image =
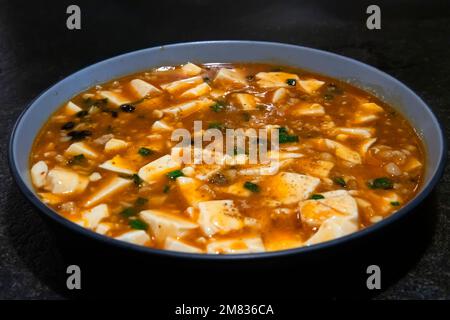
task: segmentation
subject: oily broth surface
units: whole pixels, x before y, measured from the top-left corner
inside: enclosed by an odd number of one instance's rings
[[[215,99],[227,107],[219,112],[207,109],[173,122],[173,127],[183,127],[193,132],[193,120],[202,120],[204,124],[217,123],[226,128],[261,128],[268,124],[289,128],[289,133],[298,136],[299,142],[287,144],[297,146],[305,157],[295,160],[281,171],[311,175],[311,162],[324,160],[333,162],[334,166],[315,190],[314,194],[335,190],[353,190],[367,205],[358,202],[359,228],[363,228],[386,216],[390,215],[414,197],[420,187],[423,174],[423,166],[410,172],[396,176],[388,174],[385,168],[388,163],[408,163],[408,158],[413,157],[424,164],[424,156],[421,142],[414,130],[400,114],[371,94],[341,81],[297,69],[264,64],[205,64],[201,76],[211,87],[215,87],[213,80],[220,67],[240,69],[248,81],[249,87],[231,90],[235,93],[249,93],[259,98],[257,110],[246,111],[239,108],[231,93]],[[106,135],[128,142],[128,147],[120,153],[136,172],[148,163],[170,153],[170,133],[163,134],[161,141],[148,141],[151,125],[160,118],[153,112],[187,101],[165,93],[158,97],[157,107],[146,100],[135,104],[135,112],[125,112],[107,102],[98,111],[82,117],[66,116],[63,105],[45,124],[35,141],[30,158],[30,166],[41,160],[45,161],[49,169],[56,166],[67,167],[79,174],[88,176],[94,172],[102,174],[99,181],[90,181],[83,193],[60,197],[57,203],[49,203],[51,207],[65,217],[75,222],[82,220],[85,200],[119,173],[97,168],[102,163],[115,155],[103,152],[104,144],[94,142]],[[256,219],[259,228],[249,226],[221,235],[214,235],[213,239],[218,240],[247,236],[260,235],[268,250],[291,248],[311,237],[319,229],[302,222],[297,204],[284,205],[274,208],[262,205],[265,191],[254,192],[246,198],[221,192],[213,183],[205,182],[211,185],[215,193],[214,199],[232,199],[242,216]],[[180,217],[189,218],[185,211],[189,206],[174,181],[165,177],[150,186],[138,187],[133,183],[118,194],[102,202],[108,205],[111,214],[101,221],[111,224],[107,236],[115,237],[132,230],[128,218],[121,214],[125,208],[133,207],[137,211],[148,209],[162,209],[176,212]],[[336,135],[330,136],[330,126],[347,128],[362,102],[373,102],[385,109],[377,120],[355,126],[373,128],[377,139],[373,146],[388,146],[377,151],[373,150],[364,155],[362,164],[351,166],[323,148],[314,146],[311,141],[323,138],[336,140]],[[259,88],[255,76],[260,72],[280,72],[297,74],[302,78],[312,78],[326,82],[314,95],[287,87],[294,102],[275,104],[271,102],[273,89]],[[178,67],[152,70],[124,77],[102,85],[101,90],[116,91],[133,103],[141,99],[130,88],[128,84],[132,79],[142,79],[159,88],[163,84],[187,78]],[[64,156],[66,150],[74,142],[66,138],[67,130],[61,130],[62,125],[70,121],[74,122],[76,130],[89,130],[92,134],[83,139],[99,156],[94,160],[86,160],[80,165],[69,164],[71,157]],[[319,103],[326,111],[326,116],[311,116],[293,117],[288,109],[296,103]],[[181,238],[188,244],[203,249],[210,240],[198,229]],[[94,87],[74,97],[71,101],[85,110],[89,110],[87,101],[86,94],[97,95],[100,87]],[[390,190],[368,188],[368,183],[379,177],[388,177],[394,184]],[[402,199],[386,210],[386,202],[382,208],[379,199],[394,192]],[[354,150],[360,149],[361,139],[349,138],[339,141]],[[159,150],[147,156],[139,155],[139,149],[143,146]],[[164,246],[153,238],[144,245],[160,248]],[[144,205],[135,206],[137,197],[148,199]],[[345,187],[334,182],[335,178],[345,178]],[[268,183],[261,180],[258,184],[263,189]],[[246,176],[237,181],[253,180]],[[407,150],[406,154],[396,152]]]

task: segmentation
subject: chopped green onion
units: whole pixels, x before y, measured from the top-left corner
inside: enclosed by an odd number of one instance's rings
[[[129,207],[124,209],[119,213],[123,216],[128,218],[129,217],[136,215],[136,213],[137,213],[135,209],[131,207]]]
[[[163,188],[163,193],[168,193],[170,190],[170,186],[169,185],[165,185]]]
[[[86,159],[84,155],[82,154],[78,154],[80,155],[76,155],[68,161],[68,164],[71,165],[79,165],[83,163]]]
[[[342,187],[346,187],[346,183],[344,179],[341,177],[335,177],[333,180],[333,182],[341,186]]]
[[[215,104],[210,106],[210,108],[212,111],[217,113],[224,110],[225,106],[221,103],[220,102],[216,102]]]
[[[392,206],[400,206],[400,202],[396,201],[394,201],[390,203]]]
[[[176,180],[176,178],[183,176],[184,176],[183,172],[180,170],[176,170],[172,171],[168,173],[167,172],[167,177],[172,180]]]
[[[139,230],[147,230],[148,226],[147,223],[144,222],[140,220],[134,219],[129,221],[129,224],[131,228]]]
[[[280,128],[279,129],[279,142],[280,144],[283,143],[298,142],[299,140],[298,136],[294,135],[290,135],[287,131],[287,129],[283,127],[282,127]]]
[[[138,174],[133,174],[132,177],[131,177],[135,185],[139,187],[142,185],[143,181],[139,176]]]
[[[377,178],[373,180],[374,181],[368,183],[368,186],[372,189],[385,189],[383,190],[392,189],[393,187],[393,181],[386,177],[380,177],[382,178]]]
[[[310,199],[315,200],[324,199],[325,197],[323,195],[319,194],[313,194],[310,198]]]
[[[252,192],[256,193],[260,191],[260,187],[257,184],[247,181],[244,184],[244,188],[245,188],[251,191]]]
[[[148,201],[148,199],[147,198],[139,197],[135,200],[135,206],[137,206],[137,207],[145,205]]]
[[[153,150],[150,149],[145,147],[141,147],[138,151],[138,152],[140,155],[146,157],[144,156],[148,156],[152,154],[153,154]]]

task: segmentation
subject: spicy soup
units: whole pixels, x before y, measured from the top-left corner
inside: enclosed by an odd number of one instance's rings
[[[273,251],[311,245],[341,237],[378,222],[395,212],[413,198],[419,189],[424,171],[424,155],[420,139],[404,117],[374,96],[347,83],[301,70],[264,64],[186,64],[179,66],[162,67],[124,77],[90,89],[74,97],[53,114],[36,138],[30,158],[30,172],[33,184],[41,200],[71,221],[100,234],[140,245],[175,251],[222,254]],[[211,129],[224,133],[230,129],[262,129],[277,133],[278,149],[269,151],[269,161],[265,163],[250,163],[248,148],[237,148],[213,155],[219,160],[214,163],[185,163],[175,156],[177,144],[172,135],[178,129],[186,129],[192,136],[191,150],[200,149],[203,154],[208,142],[194,143],[194,138],[201,138]],[[194,121],[201,121],[201,130],[194,131]]]

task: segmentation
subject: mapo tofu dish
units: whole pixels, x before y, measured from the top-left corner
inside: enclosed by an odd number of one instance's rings
[[[229,64],[201,64],[187,63],[179,66],[166,66],[127,76],[89,89],[72,98],[53,114],[37,136],[30,157],[30,176],[36,192],[42,201],[69,220],[95,232],[123,241],[155,248],[193,253],[226,254],[249,253],[281,250],[313,245],[341,237],[381,221],[398,210],[414,197],[421,185],[425,162],[421,140],[404,117],[373,95],[345,82],[293,68],[266,64],[239,63]],[[235,130],[268,134],[254,137],[237,147],[227,148],[228,144],[210,136],[227,135]],[[180,154],[180,140],[175,133],[181,130],[189,134],[189,141],[183,145],[183,153],[213,156],[214,161],[184,161]],[[250,161],[255,152],[269,145],[266,161]],[[214,143],[223,147],[221,151],[209,147]]]

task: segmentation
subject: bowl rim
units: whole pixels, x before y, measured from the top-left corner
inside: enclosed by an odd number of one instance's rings
[[[444,133],[443,127],[431,108],[413,91],[400,81],[381,70],[360,61],[327,51],[291,44],[277,42],[244,40],[214,40],[210,41],[198,41],[177,43],[146,48],[128,52],[91,64],[73,73],[54,83],[29,102],[19,115],[11,131],[8,148],[8,164],[13,177],[23,195],[41,212],[54,221],[76,233],[107,245],[111,245],[120,249],[130,250],[140,253],[167,257],[200,260],[246,260],[263,259],[315,252],[344,244],[362,238],[379,230],[403,218],[415,208],[431,193],[443,174],[446,162],[447,144]],[[396,83],[416,99],[423,104],[435,122],[441,139],[440,147],[441,155],[438,161],[438,165],[432,174],[430,179],[410,202],[393,214],[379,222],[345,236],[328,241],[309,246],[274,251],[255,253],[233,254],[220,255],[203,253],[191,253],[152,248],[130,243],[99,234],[83,227],[63,217],[42,202],[25,183],[20,174],[15,160],[14,147],[19,125],[25,115],[31,108],[37,99],[52,89],[61,82],[84,72],[93,67],[131,55],[138,54],[153,49],[173,48],[209,44],[273,45],[283,48],[297,48],[327,56],[346,60],[352,63],[362,65],[370,71],[378,73]]]

